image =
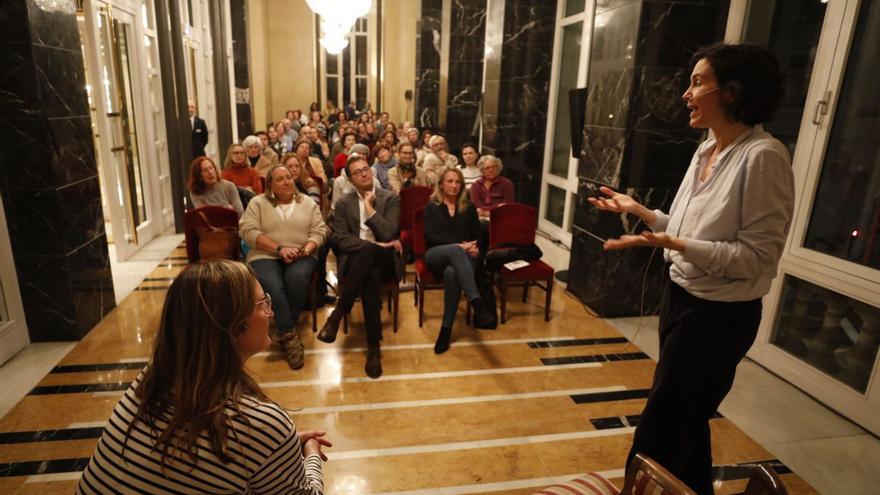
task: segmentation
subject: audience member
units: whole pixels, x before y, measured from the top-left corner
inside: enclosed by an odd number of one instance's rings
[[[279,137],[277,125],[269,128],[267,132],[269,139],[269,147],[276,155],[276,160],[280,159],[285,154],[290,150],[285,147],[283,141]],[[283,128],[283,124],[281,124],[282,130]]]
[[[503,165],[500,159],[492,155],[483,155],[478,161],[478,166],[482,176],[473,183],[470,189],[470,197],[472,202],[476,207],[480,218],[489,218],[490,211],[501,205],[515,200],[515,194],[513,182],[500,175]]]
[[[393,156],[392,148],[386,144],[380,142],[374,147],[373,152],[375,159],[373,166],[373,174],[378,179],[382,189],[391,190],[391,186],[388,179],[388,172],[398,165],[398,159]]]
[[[269,133],[265,131],[258,131],[254,134],[261,140],[261,154],[271,163],[278,163],[279,157],[274,150],[270,145],[270,140]]]
[[[462,163],[461,167],[465,182],[466,189],[469,191],[472,184],[482,176],[481,172],[478,165],[478,160],[480,156],[476,146],[471,143],[465,143],[462,147],[461,151],[462,155]]]
[[[320,187],[317,183],[308,173],[304,173],[301,161],[297,155],[293,153],[286,153],[282,159],[281,162],[290,172],[296,188],[300,193],[305,194],[315,201],[319,206],[321,203],[321,198],[322,192]]]
[[[260,194],[264,191],[259,175],[249,164],[244,146],[240,144],[234,143],[228,148],[221,177],[231,182],[240,188],[255,194]]]
[[[265,178],[268,170],[272,163],[262,153],[262,144],[260,138],[254,135],[249,135],[241,142],[245,149],[247,158],[250,165],[257,172],[260,177]]]
[[[80,478],[76,493],[83,495],[124,491],[158,494],[220,492],[227,493],[290,493],[317,495],[323,494],[322,461],[327,459],[321,448],[330,446],[323,431],[297,431],[285,408],[269,399],[245,367],[246,360],[270,346],[268,330],[272,316],[272,300],[258,282],[253,271],[244,264],[224,260],[189,265],[173,280],[166,296],[151,359],[114,408],[93,455]]]
[[[453,168],[457,166],[458,162],[456,157],[448,152],[446,141],[442,136],[437,135],[433,135],[430,139],[429,143],[432,151],[424,159],[421,167],[425,170],[428,183],[432,188],[445,168]]]
[[[444,279],[444,311],[440,330],[434,349],[437,354],[443,353],[449,348],[452,330],[462,290],[474,309],[474,326],[478,328],[493,326],[489,323],[495,318],[494,309],[481,297],[475,276],[480,248],[478,241],[480,234],[480,223],[474,206],[468,203],[464,190],[464,180],[459,168],[447,168],[440,176],[430,200],[424,210],[424,230],[426,245],[425,262],[433,274]]]
[[[393,127],[393,123],[389,123],[386,127],[386,130],[382,132],[379,142],[389,146],[392,150],[396,149],[398,142],[396,131],[393,129],[388,129],[389,127]]]
[[[393,191],[399,194],[402,189],[414,186],[427,186],[427,183],[424,170],[416,166],[414,148],[410,143],[404,142],[399,145],[399,160],[397,166],[388,171],[388,181]]]
[[[355,190],[354,186],[348,177],[344,166],[338,177],[334,179],[332,187],[331,204],[331,209],[335,210],[336,203],[344,196]],[[367,160],[370,155],[369,148],[365,145],[358,143],[351,147],[349,158],[356,154]],[[374,187],[381,188],[379,181],[371,174]]]
[[[202,156],[193,160],[191,164],[188,185],[191,200],[195,208],[206,206],[220,206],[235,210],[240,216],[243,212],[243,207],[235,185],[230,181],[220,178],[220,173],[215,164],[210,158]]]
[[[313,201],[307,199],[296,189],[291,173],[284,165],[276,164],[270,167],[267,177],[266,193],[256,197],[251,201],[240,221],[240,235],[251,248],[247,256],[247,261],[253,268],[261,285],[275,301],[275,318],[278,334],[278,340],[285,352],[288,364],[294,370],[302,368],[304,361],[304,346],[301,338],[296,331],[296,324],[311,287],[311,277],[317,262],[315,252],[325,239],[326,228],[318,205]]]
[[[311,155],[312,146],[310,141],[306,139],[300,139],[295,145],[294,150],[303,165],[305,170],[313,177],[317,177],[321,179],[324,184],[328,184],[327,178],[321,161],[317,158]],[[304,134],[307,128],[303,128]]]
[[[339,153],[335,155],[334,164],[334,177],[338,177],[339,173],[344,167],[349,155],[351,149],[356,143],[356,135],[352,132],[347,132],[343,135],[342,142],[343,149]]]
[[[382,374],[380,350],[381,330],[381,298],[380,287],[383,281],[391,279],[397,280],[404,274],[399,254],[402,248],[398,239],[399,198],[391,192],[375,187],[372,175],[372,169],[366,159],[358,154],[353,154],[345,166],[346,172],[356,189],[340,198],[333,216],[331,241],[338,256],[338,265],[341,276],[338,302],[317,337],[321,342],[334,343],[341,318],[351,311],[356,298],[360,297],[362,301],[368,348],[365,371],[370,378],[378,378]]]
[[[429,144],[430,140],[433,136],[433,132],[429,129],[424,129],[421,134],[420,142],[416,149],[417,164],[422,167],[425,157],[432,152],[431,148]]]

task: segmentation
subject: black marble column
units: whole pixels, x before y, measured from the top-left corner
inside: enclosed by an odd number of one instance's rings
[[[427,128],[434,129],[438,128],[439,102],[439,87],[440,67],[442,0],[422,0],[421,15],[417,23],[416,76],[415,112],[415,125],[421,129]]]
[[[487,24],[487,42],[494,52],[486,55],[486,90],[483,111],[483,151],[495,153],[504,163],[503,175],[514,181],[517,201],[537,206],[540,195],[552,59],[556,11],[556,0],[537,2],[523,0],[506,0],[503,7],[503,26],[498,25],[496,16],[491,16]],[[491,41],[499,31],[503,33],[499,47]],[[500,69],[490,66],[500,64]],[[498,0],[490,0],[490,5]]]
[[[254,132],[251,92],[250,88],[247,37],[247,0],[230,0],[231,27],[233,46],[233,60],[237,123],[238,135],[240,140]],[[225,150],[219,151],[225,154]]]
[[[647,228],[634,217],[597,212],[585,199],[597,195],[599,185],[606,185],[633,195],[649,207],[667,211],[702,135],[688,126],[686,107],[681,99],[691,71],[689,60],[698,47],[722,40],[729,4],[728,0],[704,1],[624,0],[601,2],[597,5],[591,51],[583,147],[579,164],[579,189],[573,229],[573,242],[570,261],[569,289],[603,317],[629,316],[652,312],[659,302],[662,271],[662,250],[637,249],[615,252],[603,252],[602,244],[589,234],[604,238],[618,237],[624,233],[637,233]]]
[[[484,47],[487,0],[452,0],[449,45],[448,88],[446,106],[446,135],[450,150],[459,155],[461,145],[469,141],[476,143],[479,135],[479,108],[482,89]]]
[[[85,84],[85,74],[73,1],[51,9],[40,8],[33,0],[5,0],[0,5],[0,22],[4,27],[0,39],[0,65],[4,69],[0,84],[0,192],[2,198],[30,337],[32,341],[73,340],[81,338],[115,306],[114,296]]]

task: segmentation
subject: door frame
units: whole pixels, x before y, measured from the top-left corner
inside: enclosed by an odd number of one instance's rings
[[[10,253],[9,256],[0,257],[0,304],[5,305],[6,311],[6,319],[0,319],[0,365],[6,362],[30,343],[23,305],[14,262],[12,255],[11,241],[9,234],[2,200],[0,200],[0,252]]]

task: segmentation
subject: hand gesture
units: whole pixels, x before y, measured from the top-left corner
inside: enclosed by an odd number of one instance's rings
[[[309,455],[318,454],[325,463],[328,459],[326,455],[322,450],[322,447],[332,447],[332,443],[322,437],[327,433],[324,431],[307,431],[297,433],[302,444],[303,457],[308,457]]]
[[[388,242],[381,242],[375,241],[375,244],[381,247],[386,248],[393,248],[397,253],[402,254],[402,246],[399,240],[396,239]]]
[[[637,247],[658,247],[672,250],[681,251],[685,251],[685,240],[677,238],[665,232],[656,233],[649,231],[645,231],[638,235],[624,235],[617,239],[608,239],[602,247],[606,250],[616,250]]]
[[[617,192],[608,187],[602,186],[599,191],[608,198],[588,198],[589,203],[596,207],[600,210],[621,213],[631,213],[636,214],[642,205],[633,199],[631,196]]]
[[[285,263],[291,263],[295,261],[301,256],[301,251],[297,248],[290,247],[284,246],[286,247],[282,247],[279,253]]]
[[[363,195],[364,203],[365,201],[365,206],[367,206],[372,209],[376,208],[375,207],[374,205],[375,201],[375,195],[374,191],[371,190]]]

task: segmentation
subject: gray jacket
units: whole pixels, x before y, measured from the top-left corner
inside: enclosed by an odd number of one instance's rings
[[[357,191],[352,191],[340,198],[336,204],[331,224],[333,232],[330,241],[335,248],[338,259],[338,268],[340,273],[346,273],[347,263],[349,255],[369,245],[369,241],[360,238],[360,221],[359,200]],[[385,243],[399,238],[399,229],[400,201],[398,196],[390,191],[375,187],[375,213],[366,221],[366,225],[371,229],[377,241]],[[395,256],[395,269],[398,280],[403,277],[403,264],[399,256]]]

